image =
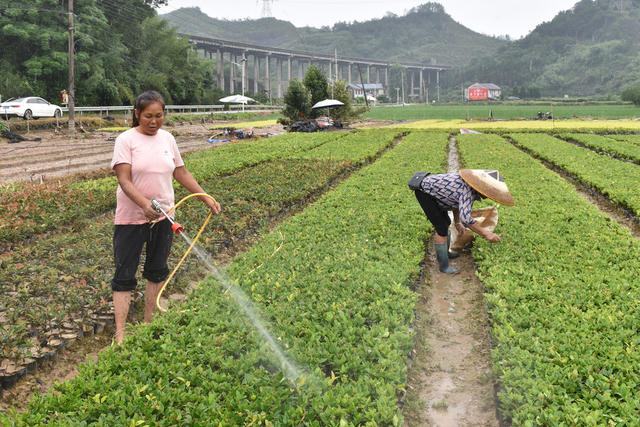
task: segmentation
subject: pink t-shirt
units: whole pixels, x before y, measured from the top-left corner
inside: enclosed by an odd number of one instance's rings
[[[160,128],[155,136],[146,135],[132,128],[119,135],[115,142],[113,158],[111,164],[111,169],[119,164],[126,163],[131,165],[131,177],[133,185],[147,198],[158,200],[166,211],[172,208],[174,203],[174,193],[172,179],[175,168],[184,165],[175,140],[172,134]],[[118,185],[117,194],[117,205],[114,223],[118,225],[129,224],[142,224],[147,222],[143,210],[128,197]]]

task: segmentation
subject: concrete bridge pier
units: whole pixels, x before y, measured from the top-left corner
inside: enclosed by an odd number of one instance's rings
[[[230,82],[229,90],[230,94],[235,92],[235,69],[236,67],[234,63],[236,58],[234,54],[230,54],[230,77],[229,84]]]
[[[255,94],[259,93],[260,68],[260,60],[258,56],[254,54],[253,57],[253,94]]]
[[[277,98],[282,98],[283,96],[282,73],[282,60],[279,56],[275,58],[276,65],[276,69],[277,89]],[[270,92],[270,99],[271,97],[271,90]]]

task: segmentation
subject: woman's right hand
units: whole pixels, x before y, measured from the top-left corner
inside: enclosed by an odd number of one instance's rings
[[[162,215],[163,214],[157,212],[153,207],[151,203],[151,200],[149,200],[147,205],[142,207],[145,217],[149,222],[157,219],[161,217]]]
[[[501,240],[500,236],[492,232],[488,231],[485,232],[484,236],[489,242],[494,243],[498,242]]]

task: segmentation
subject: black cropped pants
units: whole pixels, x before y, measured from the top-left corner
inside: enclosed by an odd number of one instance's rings
[[[432,196],[419,190],[415,190],[416,197],[428,219],[433,225],[437,234],[443,237],[448,236],[448,231],[451,221],[447,211],[439,206],[436,199]]]

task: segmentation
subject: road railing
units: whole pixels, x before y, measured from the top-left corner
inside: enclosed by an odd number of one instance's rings
[[[273,111],[281,109],[281,106],[273,105],[254,105],[246,104],[243,109],[242,104],[234,105],[165,105],[166,112],[175,113],[204,114],[222,114],[232,112],[240,112],[244,111],[257,112]],[[101,115],[108,115],[113,112],[116,113],[128,113],[132,111],[133,106],[75,106],[75,112],[81,115],[84,113],[98,113]],[[63,112],[68,112],[68,107],[61,107]]]

